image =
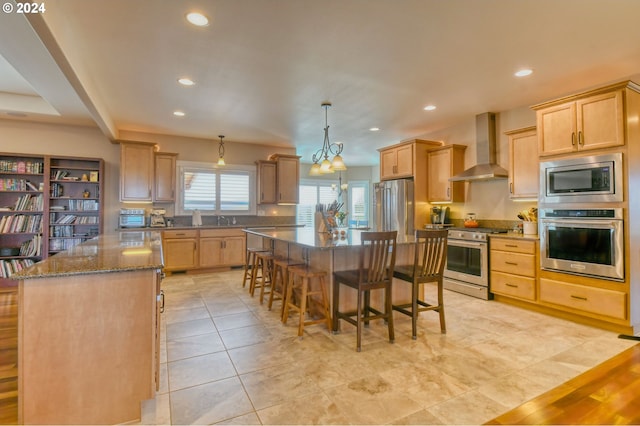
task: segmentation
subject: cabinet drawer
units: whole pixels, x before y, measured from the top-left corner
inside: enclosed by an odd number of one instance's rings
[[[521,276],[503,273],[501,272],[492,272],[490,276],[491,284],[491,292],[508,296],[512,296],[529,300],[535,300],[535,278]]]
[[[163,238],[165,239],[184,238],[196,238],[198,235],[198,230],[167,230],[163,231]]]
[[[612,290],[589,287],[552,280],[546,279],[540,279],[540,301],[560,305],[587,312],[623,320],[627,319],[626,300],[626,293]]]
[[[531,254],[514,253],[491,250],[491,255],[490,259],[491,271],[499,271],[514,274],[535,277],[535,255]]]
[[[244,236],[245,233],[240,229],[234,228],[226,228],[222,229],[200,229],[200,237],[227,237]]]
[[[490,242],[490,246],[492,250],[510,251],[510,252],[530,254],[535,254],[536,245],[535,241],[528,241],[515,239],[495,238],[491,238]]]

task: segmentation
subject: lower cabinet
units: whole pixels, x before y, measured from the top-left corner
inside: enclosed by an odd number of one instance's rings
[[[199,267],[238,266],[244,264],[245,248],[245,239],[244,232],[239,230],[200,230],[200,244]]]
[[[540,300],[541,302],[560,306],[581,311],[587,314],[592,314],[623,320],[627,319],[626,310],[626,306],[627,296],[626,292],[612,290],[592,287],[578,284],[566,283],[566,282],[542,278],[540,281]]]
[[[490,289],[492,293],[532,301],[536,301],[537,261],[537,241],[511,238],[504,238],[492,237],[490,243],[490,263],[491,267],[490,278]]]
[[[165,265],[165,270],[169,272],[173,271],[192,270],[210,268],[240,266],[244,265],[245,251],[245,236],[243,230],[226,228],[221,229],[177,230],[164,230],[163,235],[163,245]]]

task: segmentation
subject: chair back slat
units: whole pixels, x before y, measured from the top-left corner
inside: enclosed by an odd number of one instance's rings
[[[361,237],[361,245],[359,265],[360,265],[360,282],[365,283],[376,283],[391,279],[393,275],[393,269],[395,265],[397,231],[391,231],[387,232],[362,232]]]
[[[447,241],[448,231],[444,230],[416,230],[416,237],[415,260],[414,264],[416,276],[424,278],[431,277],[435,277],[443,274],[446,263],[447,249]]]

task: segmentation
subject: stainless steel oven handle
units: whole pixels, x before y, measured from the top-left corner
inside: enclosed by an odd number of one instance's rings
[[[564,225],[592,226],[601,227],[605,227],[609,226],[613,228],[618,226],[623,221],[621,220],[606,221],[602,220],[593,220],[583,219],[579,220],[569,219],[556,220],[552,219],[544,219],[541,221],[543,224]]]
[[[464,247],[481,247],[486,245],[486,242],[478,242],[459,240],[455,240],[449,239],[448,241],[448,245]]]

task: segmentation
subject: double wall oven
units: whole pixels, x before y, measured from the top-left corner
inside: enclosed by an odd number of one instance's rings
[[[624,214],[622,206],[623,198],[623,168],[622,153],[607,154],[575,157],[540,163],[541,205],[539,210],[540,234],[540,267],[545,270],[581,275],[615,281],[624,281]]]

